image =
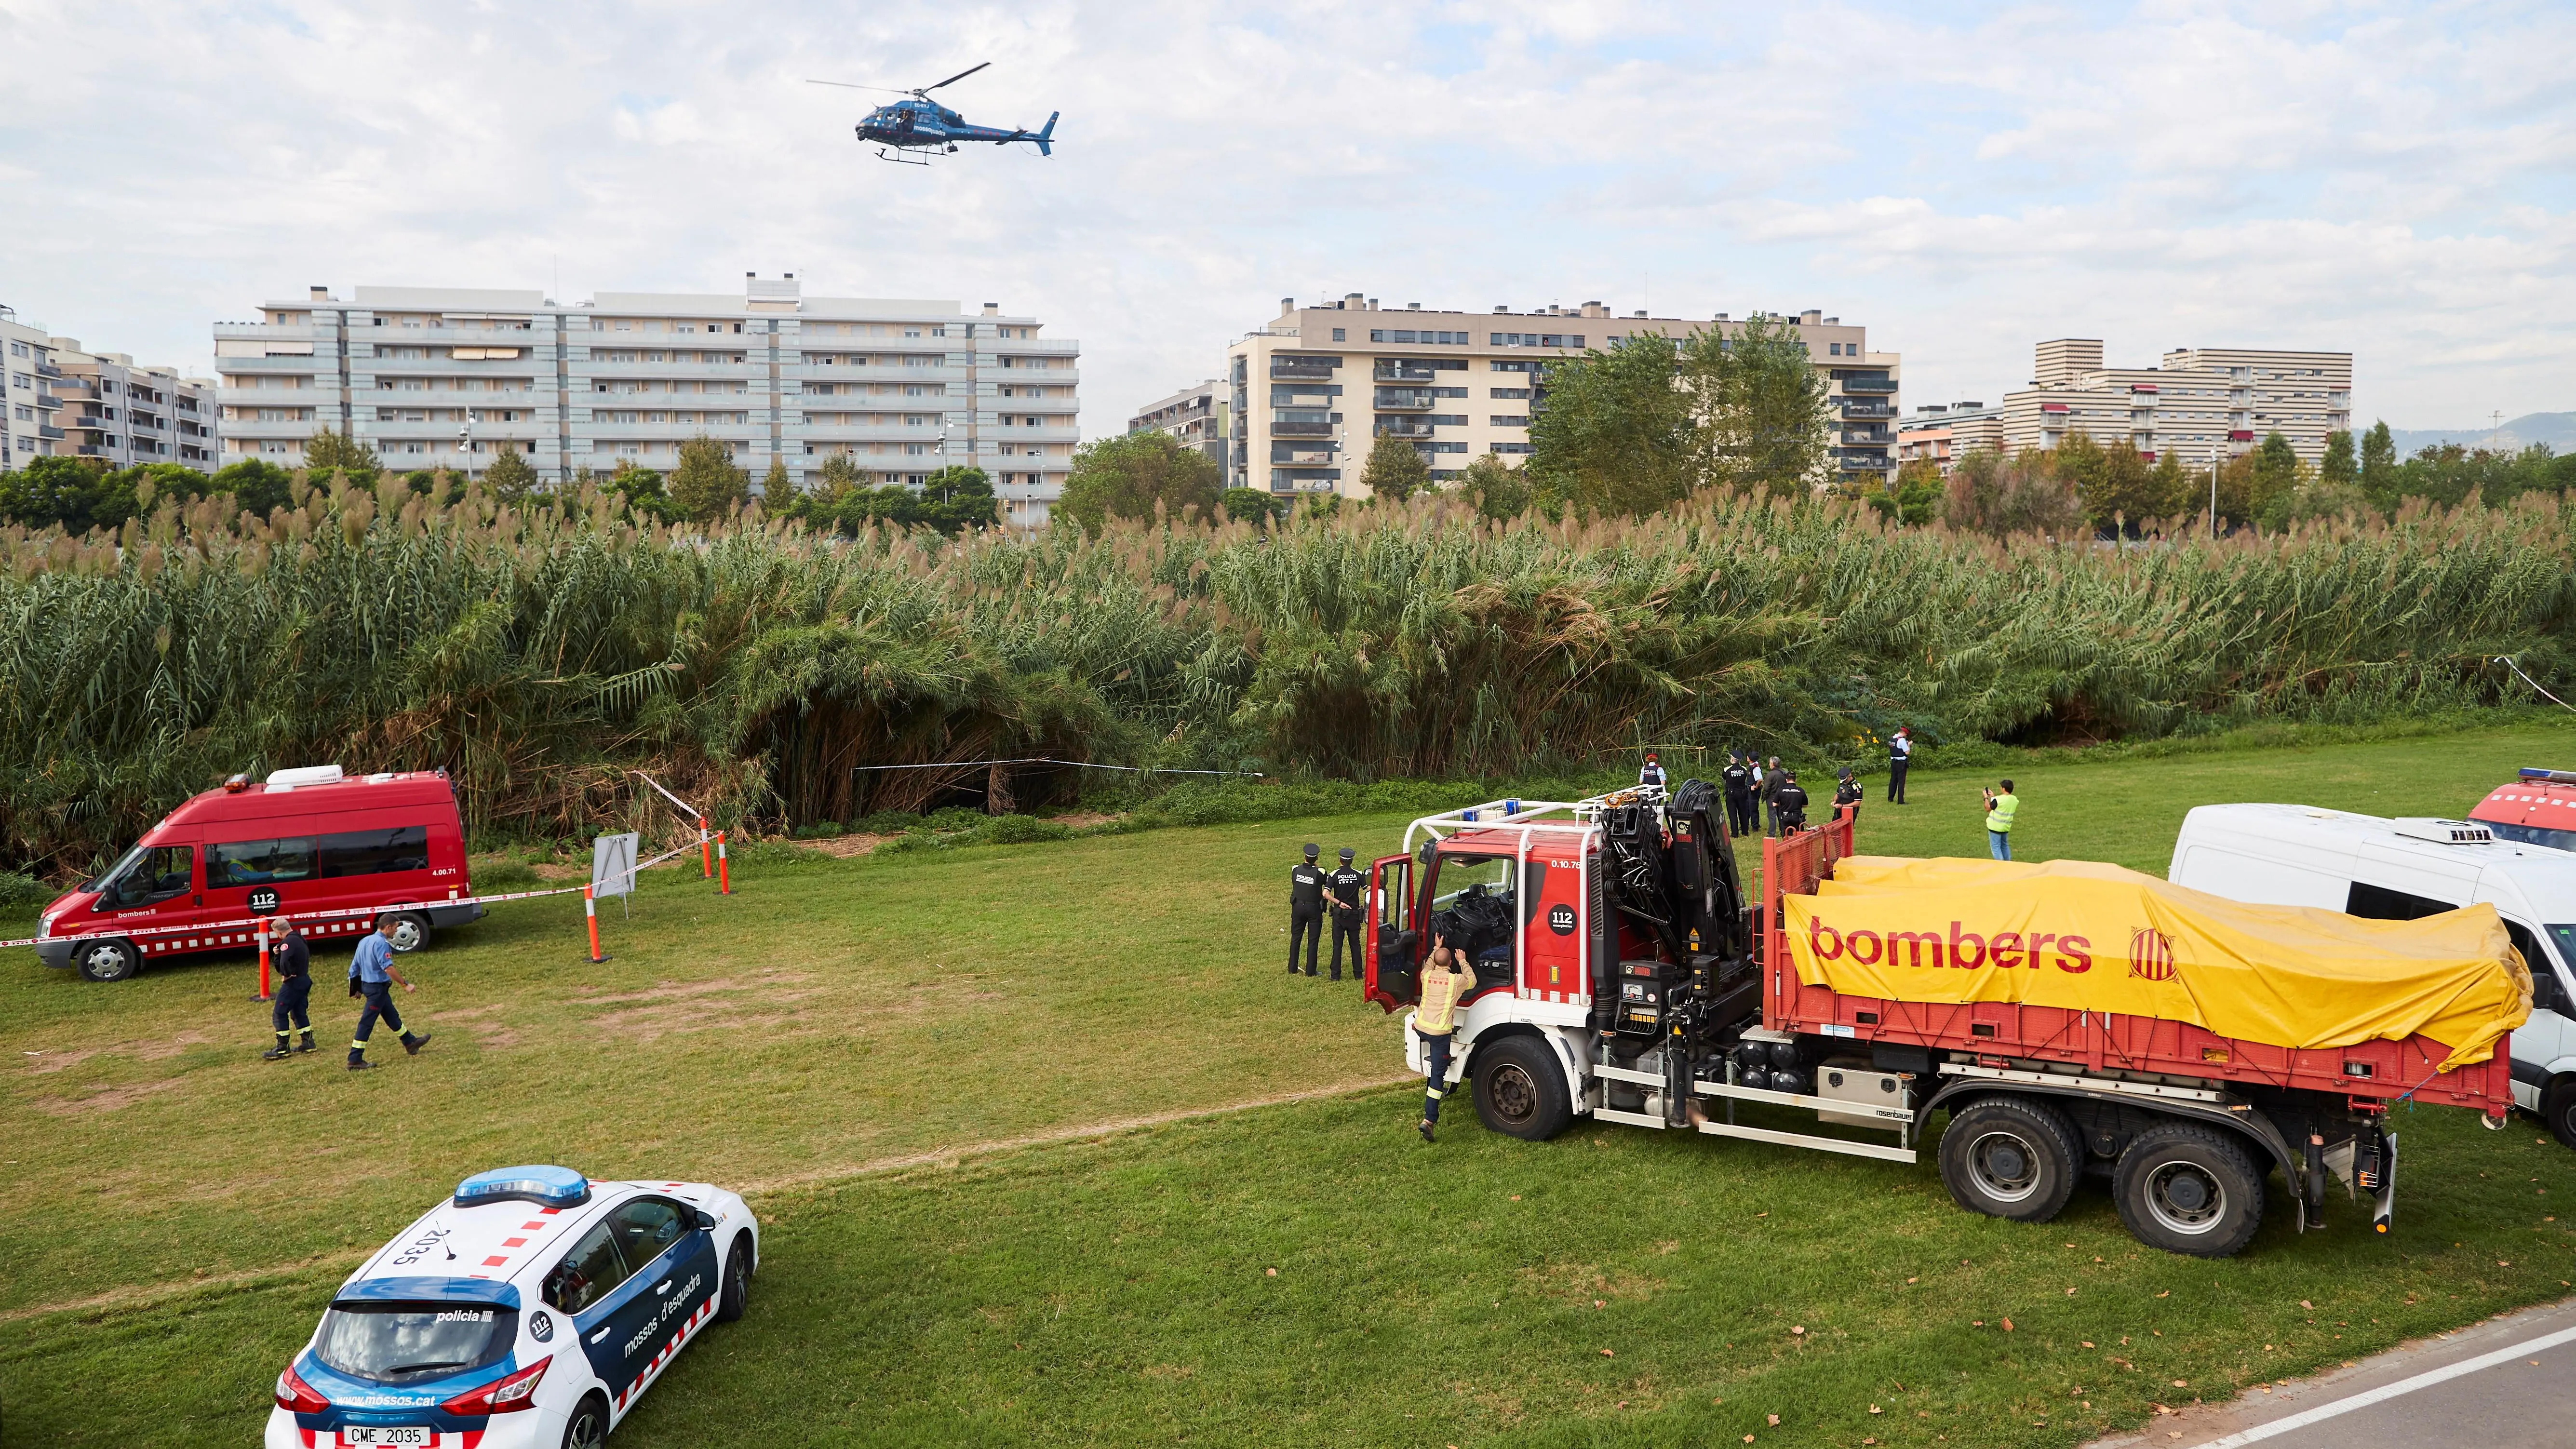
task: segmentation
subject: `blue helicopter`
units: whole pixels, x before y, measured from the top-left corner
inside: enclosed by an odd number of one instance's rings
[[[905,164],[928,165],[932,155],[956,153],[960,141],[1006,145],[1021,141],[1033,142],[1041,155],[1051,156],[1052,129],[1061,113],[1052,113],[1044,127],[1034,132],[1021,127],[1008,129],[967,124],[961,115],[930,100],[927,93],[952,84],[989,67],[990,61],[929,86],[907,91],[818,80],[809,83],[900,94],[909,98],[876,107],[855,129],[859,140],[876,144],[878,158]]]

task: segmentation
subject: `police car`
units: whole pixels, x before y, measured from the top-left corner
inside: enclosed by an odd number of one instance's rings
[[[414,1446],[418,1449],[587,1449],[600,1444],[683,1347],[711,1322],[739,1319],[758,1260],[757,1220],[737,1195],[704,1183],[592,1182],[564,1167],[528,1166],[477,1174],[376,1254],[341,1286],[307,1348],[279,1376],[265,1438],[268,1449],[353,1449],[357,1446]]]

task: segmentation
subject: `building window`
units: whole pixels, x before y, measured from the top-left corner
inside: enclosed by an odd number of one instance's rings
[[[1512,455],[1529,454],[1534,452],[1534,446],[1524,442],[1494,442],[1489,445],[1489,452],[1496,454],[1507,454]]]
[[[1530,390],[1525,388],[1490,388],[1489,393],[1489,400],[1526,400],[1530,395]]]
[[[1529,418],[1525,415],[1491,415],[1489,419],[1489,426],[1523,428],[1529,427]]]
[[[1347,328],[1331,328],[1331,340],[1335,342],[1343,342],[1347,340]]]

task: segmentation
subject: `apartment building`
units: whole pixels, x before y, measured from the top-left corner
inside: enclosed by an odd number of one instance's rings
[[[210,473],[218,465],[215,386],[209,379],[182,379],[173,368],[136,365],[127,354],[86,351],[76,338],[55,336],[19,321],[13,309],[0,305],[0,367],[0,470],[20,468],[37,456],[91,457],[112,468],[167,461]]]
[[[833,455],[849,457],[870,483],[919,485],[942,465],[969,464],[986,470],[1012,524],[1042,525],[1061,490],[1077,437],[1078,344],[1040,336],[1044,324],[988,303],[971,315],[957,302],[805,296],[793,274],[768,280],[747,273],[739,294],[602,293],[568,306],[530,290],[360,286],[346,302],[315,286],[306,298],[262,303],[261,320],[214,329],[228,454],[300,464],[304,441],[323,426],[348,433],[397,470],[444,467],[479,475],[502,450],[522,452],[544,481],[565,485],[583,468],[606,474],[624,461],[668,471],[682,442],[703,433],[724,444],[758,484],[775,461],[801,489]]]
[[[1282,493],[1332,491],[1359,497],[1367,454],[1379,436],[1406,439],[1425,455],[1435,481],[1455,477],[1476,454],[1495,454],[1515,463],[1530,451],[1530,414],[1543,400],[1548,365],[1644,333],[1678,336],[1710,328],[1732,337],[1745,325],[1722,314],[1711,321],[1651,317],[1641,310],[1619,317],[1599,301],[1518,312],[1500,305],[1488,313],[1381,307],[1377,299],[1356,293],[1307,307],[1282,297],[1279,317],[1229,344],[1225,380],[1232,417],[1227,484]],[[1892,475],[1901,357],[1868,349],[1865,329],[1811,310],[1788,316],[1829,385],[1835,427],[1828,475],[1850,481]]]
[[[1230,409],[1226,387],[1220,380],[1212,378],[1150,403],[1129,418],[1127,431],[1131,433],[1152,430],[1170,433],[1187,447],[1200,452],[1221,467],[1225,464]]]
[[[1896,430],[1898,466],[1919,459],[1933,461],[1946,476],[1958,458],[1979,448],[2000,451],[2004,448],[2003,409],[1972,400],[1945,405],[1921,405],[1916,408],[1915,417],[1900,424]]]
[[[2155,368],[2109,368],[2100,339],[2057,339],[2037,344],[2035,376],[2029,389],[2007,393],[2003,404],[2005,445],[2015,449],[2056,447],[2069,431],[2082,431],[2104,446],[2131,446],[2151,460],[2169,450],[2191,462],[2249,452],[2269,433],[2280,432],[2303,462],[2320,463],[2328,433],[2350,429],[2351,353],[2185,347],[2166,352]]]

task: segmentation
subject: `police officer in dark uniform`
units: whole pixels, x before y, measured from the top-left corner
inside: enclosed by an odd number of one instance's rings
[[[1342,953],[1345,940],[1349,943],[1352,979],[1362,979],[1363,889],[1365,877],[1353,866],[1355,851],[1345,846],[1339,853],[1340,868],[1327,877],[1326,890],[1331,914],[1332,942],[1330,980],[1340,982]]]
[[[1773,820],[1778,834],[1785,837],[1804,827],[1806,810],[1809,802],[1806,792],[1798,785],[1794,772],[1781,772],[1781,780],[1772,799]]]
[[[1865,797],[1865,792],[1857,783],[1855,771],[1850,767],[1845,767],[1840,771],[1833,799],[1839,815],[1846,816],[1856,822],[1859,808]]]
[[[1304,859],[1291,872],[1291,941],[1288,966],[1290,974],[1296,974],[1300,941],[1304,946],[1306,958],[1304,974],[1312,978],[1316,973],[1316,955],[1321,942],[1325,873],[1318,864],[1320,848],[1315,842],[1304,845]]]
[[[1721,782],[1730,835],[1739,837],[1759,833],[1759,824],[1755,801],[1757,773],[1738,751],[1730,751],[1727,764],[1721,773]]]
[[[1648,751],[1645,755],[1639,778],[1639,786],[1666,789],[1667,779],[1656,752]]]
[[[316,1050],[309,1017],[310,975],[310,947],[288,918],[280,918],[273,924],[278,934],[271,947],[271,961],[279,979],[272,1000],[272,1022],[275,1034],[275,1047],[261,1055],[263,1060],[283,1060],[293,1053],[309,1053]],[[290,1051],[290,1023],[302,1036]]]

